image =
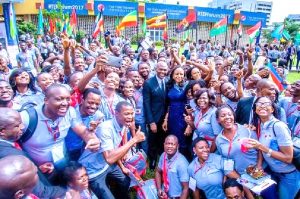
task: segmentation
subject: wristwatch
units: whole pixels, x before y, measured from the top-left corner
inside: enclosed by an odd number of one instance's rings
[[[269,149],[267,154],[266,155],[267,157],[271,157],[271,154],[273,150],[271,149]]]

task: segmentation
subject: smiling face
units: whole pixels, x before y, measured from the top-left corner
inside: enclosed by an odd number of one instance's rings
[[[96,111],[97,111],[99,106],[101,102],[101,98],[100,95],[90,92],[82,102],[81,105],[82,109],[81,110],[83,111],[83,115],[87,116],[94,115]]]
[[[206,141],[202,140],[198,142],[193,148],[194,153],[196,154],[200,161],[204,162],[208,159],[210,151],[210,148]]]
[[[18,140],[22,135],[22,130],[24,127],[23,123],[22,122],[20,114],[17,112],[15,111],[11,113],[10,112],[9,119],[6,121],[5,128],[1,129],[0,132],[1,137],[6,140],[11,141],[13,142]]]
[[[105,87],[106,88],[114,90],[116,90],[119,86],[120,79],[117,73],[113,72],[112,72],[108,74],[104,81]]]
[[[197,68],[193,68],[191,71],[191,76],[193,80],[197,80],[201,79],[201,73],[199,69]]]
[[[207,92],[202,93],[198,98],[197,101],[197,106],[202,110],[206,110],[209,106],[209,97]]]
[[[219,112],[218,117],[217,119],[220,125],[225,129],[232,129],[234,126],[234,122],[235,120],[233,111],[229,108],[227,107],[222,108]]]
[[[123,91],[124,96],[127,97],[132,97],[134,94],[134,86],[133,82],[129,80],[128,82],[127,80],[124,84]]]
[[[184,81],[184,70],[181,68],[176,68],[174,72],[173,73],[172,78],[175,82],[176,83],[178,84]]]
[[[165,78],[168,72],[168,67],[166,63],[164,62],[158,62],[156,70],[156,75],[157,73],[158,78],[162,79]]]
[[[45,109],[47,109],[47,111],[53,118],[58,117],[64,117],[66,114],[70,105],[70,93],[68,89],[64,87],[55,87],[50,90],[48,94],[46,94],[45,101]]]
[[[221,88],[221,93],[226,97],[229,99],[235,99],[236,95],[236,90],[232,83],[226,82],[228,83],[224,83]]]
[[[78,169],[73,175],[72,182],[69,183],[69,186],[76,190],[81,191],[88,189],[89,185],[88,187],[88,176],[85,168],[81,167],[83,168]]]
[[[129,127],[131,126],[133,121],[134,121],[134,114],[135,114],[134,110],[132,106],[123,105],[120,111],[121,112],[116,111],[116,118],[120,126],[125,126]]]
[[[28,85],[30,82],[30,77],[28,73],[24,71],[25,72],[20,73],[22,74],[17,75],[15,79],[16,83],[16,85]]]
[[[172,156],[173,155],[177,152],[179,144],[178,146],[178,142],[177,139],[173,136],[169,136],[165,139],[164,146],[164,152],[168,155]]]
[[[40,87],[42,91],[45,91],[47,87],[48,87],[53,83],[54,83],[53,77],[48,73],[42,73],[42,74],[38,76],[37,82],[39,87]]]
[[[12,100],[13,96],[13,91],[11,87],[8,82],[4,81],[0,81],[0,104],[5,104]]]
[[[263,117],[267,117],[271,116],[274,111],[274,110],[272,106],[272,102],[269,98],[265,97],[263,97],[259,99],[256,103],[256,107],[255,111],[258,115],[258,116],[262,118]]]

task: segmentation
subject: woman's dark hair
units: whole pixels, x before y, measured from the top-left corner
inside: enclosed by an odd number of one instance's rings
[[[236,117],[235,113],[233,109],[233,108],[226,104],[222,105],[221,106],[217,108],[216,113],[216,118],[218,119],[220,115],[221,110],[227,108],[230,110],[231,110],[232,113],[234,117],[234,123],[236,119]]]
[[[16,77],[23,73],[24,72],[26,72],[29,76],[30,81],[29,82],[28,87],[31,91],[35,93],[37,92],[37,88],[35,87],[35,83],[33,75],[29,72],[25,70],[20,68],[21,69],[15,69],[11,74],[9,78],[9,83],[11,86],[14,92],[14,97],[16,94],[17,88],[16,81]]]
[[[49,65],[44,67],[43,67],[41,71],[42,72],[48,72],[48,73],[54,68],[58,66],[54,65]]]
[[[199,81],[194,80],[192,84],[189,86],[191,86],[192,94],[193,96],[193,90],[194,86],[198,84],[198,86],[199,84],[201,88],[205,88],[206,86],[205,82],[202,80],[197,80]]]
[[[260,119],[257,113],[256,112],[256,106],[257,108],[256,103],[262,98],[264,97],[262,97],[258,97],[254,102],[252,109],[253,113],[253,125],[257,128],[258,128],[258,124]],[[280,107],[275,104],[275,102],[273,102],[270,98],[266,97],[265,98],[269,99],[271,103],[271,105],[274,111],[273,113],[274,117],[280,120]]]
[[[189,68],[186,72],[186,76],[188,80],[193,80],[192,77],[192,70],[198,67],[191,67],[193,68]],[[200,70],[200,69],[199,68],[199,70]]]
[[[204,141],[205,142],[209,145],[208,141],[204,138],[202,137],[197,137],[194,141],[193,139],[192,145],[193,147],[197,146],[195,145],[201,141]]]
[[[166,85],[168,91],[169,90],[170,90],[175,83],[174,79],[173,78],[174,72],[179,68],[184,69],[180,66],[177,66],[173,69],[172,70],[170,74],[170,78]],[[184,81],[180,84],[178,85],[181,87],[185,86],[184,85]]]
[[[216,97],[214,93],[215,92],[213,92],[206,88],[202,88],[198,91],[197,91],[194,97],[195,99],[194,98],[195,102],[195,103],[198,107],[197,101],[203,93],[207,93],[209,101],[209,107],[214,106],[215,106],[216,102]]]
[[[84,168],[81,164],[75,161],[70,161],[65,169],[64,169],[63,174],[63,178],[67,184],[68,183],[69,183],[73,181],[73,179],[75,172],[79,170],[80,169]]]

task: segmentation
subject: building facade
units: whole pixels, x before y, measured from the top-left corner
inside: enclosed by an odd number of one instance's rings
[[[300,23],[300,14],[289,14],[287,18],[298,23]]]
[[[254,12],[258,12],[265,13],[267,16],[267,24],[271,23],[270,22],[271,14],[272,12],[273,2],[268,1],[248,0],[214,0],[208,4],[208,7],[215,8],[219,8],[235,10],[240,10]]]

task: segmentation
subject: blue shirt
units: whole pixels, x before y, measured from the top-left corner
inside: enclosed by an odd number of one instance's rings
[[[232,142],[223,135],[223,131],[217,136],[216,140],[216,144],[218,152],[225,158],[232,159],[234,160],[234,168],[237,172],[241,174],[245,173],[246,168],[250,165],[256,165],[257,163],[257,157],[258,153],[256,149],[250,149],[246,152],[242,152],[241,150],[241,146],[243,138],[249,138],[256,139],[257,141],[257,136],[255,132],[248,129],[241,125],[237,124],[237,131],[233,138]],[[231,146],[230,148],[230,144],[231,142]]]
[[[119,133],[122,129],[117,122],[115,118],[113,118],[113,119],[105,121],[98,126],[100,127],[96,129],[96,135],[100,140],[101,143],[98,152],[92,152],[89,150],[85,150],[79,159],[79,161],[86,169],[90,179],[92,179],[100,175],[104,172],[109,168],[109,164],[105,161],[103,154],[104,151],[112,150],[118,147],[122,141],[122,137]]]
[[[286,121],[288,125],[289,128],[291,129],[293,125],[294,122],[293,119],[292,115],[297,111],[297,103],[293,103],[291,98],[286,97],[281,100],[280,99],[279,105],[284,109],[286,116]]]
[[[280,121],[274,117],[273,116],[270,120],[260,125],[260,130],[261,134],[259,140],[260,143],[274,151],[280,151],[279,147],[282,146],[293,146],[293,143],[291,137],[290,131],[285,123],[284,123]],[[267,164],[268,164],[272,171],[282,173],[288,173],[295,170],[295,166],[292,164],[288,164],[276,159],[272,157],[268,157],[264,152],[263,156]],[[274,127],[274,132],[273,129],[273,125]]]
[[[79,150],[83,148],[84,142],[81,137],[76,134],[72,129],[70,129],[65,139],[66,146],[68,150],[68,151]],[[81,106],[76,106],[75,109],[76,113],[80,116],[80,118],[85,126],[88,128],[91,121],[102,121],[103,119],[103,114],[98,110],[96,111],[94,115],[86,116],[81,115],[79,108]]]
[[[140,89],[135,91],[134,96],[135,101],[136,103],[135,118],[135,122],[139,124],[145,123],[144,109],[143,105],[143,101],[142,88]]]
[[[99,109],[104,115],[104,121],[111,119],[112,119],[115,113],[115,109],[117,104],[122,101],[126,101],[116,93],[114,94],[113,99],[112,101],[109,101],[107,97],[103,92],[103,90],[99,90],[101,91],[101,103],[99,107]]]
[[[189,181],[189,177],[187,169],[188,167],[188,162],[184,156],[181,153],[177,152],[176,153],[170,160],[166,157],[164,157],[165,153],[162,154],[159,159],[158,168],[163,171],[163,166],[164,158],[166,158],[166,161],[168,170],[167,177],[168,175],[169,187],[168,196],[171,197],[180,197],[180,196],[182,192],[182,186],[181,182],[187,182]]]
[[[204,191],[207,198],[210,199],[224,199],[225,197],[222,187],[223,180],[224,174],[224,173],[228,174],[232,171],[224,171],[224,159],[219,155],[212,153],[209,156],[207,161],[205,162],[203,167],[201,168],[198,158],[198,157],[193,160],[188,167],[188,172],[190,177],[194,178],[196,181],[196,187]]]
[[[195,111],[195,115],[194,124],[196,129],[194,132],[193,136],[193,140],[197,138],[197,137],[201,137],[205,138],[210,141],[214,140],[217,135],[221,132],[222,128],[218,123],[216,117],[216,107],[210,107],[208,111],[203,115],[202,116],[201,110],[197,108]]]

